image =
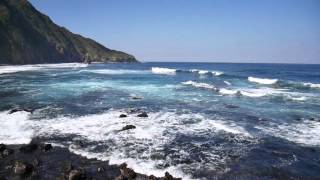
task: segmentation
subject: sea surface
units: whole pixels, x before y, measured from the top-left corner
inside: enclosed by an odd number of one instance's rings
[[[11,144],[28,143],[34,138],[68,148],[72,152],[91,158],[107,160],[112,164],[126,163],[137,172],[162,176],[167,171],[177,177],[192,179],[238,178],[243,179],[320,179],[320,65],[201,63],[152,63],[130,64],[71,64],[26,65],[22,66],[0,66],[0,143]],[[33,113],[22,111],[9,114],[10,110],[15,108],[34,109]],[[125,125],[133,125],[137,128],[119,132]],[[136,117],[142,111],[149,113],[147,118]],[[119,118],[119,114],[128,114],[127,118]]]

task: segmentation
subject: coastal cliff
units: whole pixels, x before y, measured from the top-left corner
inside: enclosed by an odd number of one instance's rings
[[[91,39],[83,37],[55,24],[49,17],[41,13],[37,10],[26,0],[0,0],[0,64],[27,64],[50,63],[77,62],[90,62],[94,61],[99,62],[137,62],[134,56],[128,54],[123,52],[109,49]]]

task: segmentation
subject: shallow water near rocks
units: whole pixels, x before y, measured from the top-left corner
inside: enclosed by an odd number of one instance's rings
[[[250,64],[194,63],[152,63],[130,64],[96,64],[88,65],[72,63],[74,64],[56,64],[0,67],[0,143],[11,144],[27,143],[36,138],[66,147],[73,152],[91,158],[107,160],[112,164],[126,163],[137,172],[150,175],[163,176],[166,171],[177,177],[188,179],[203,179],[240,177],[246,179],[264,178],[268,179],[299,178],[320,178],[320,65]],[[12,108],[21,108],[36,109],[32,114],[22,111],[9,114]],[[132,125],[137,128],[120,131],[125,125]],[[148,117],[137,117],[141,111],[147,112]],[[130,109],[142,109],[139,111],[128,112]],[[126,114],[128,117],[120,118],[120,114]]]

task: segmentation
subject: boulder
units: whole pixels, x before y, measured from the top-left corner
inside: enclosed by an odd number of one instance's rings
[[[53,148],[51,144],[44,144],[41,146],[41,150],[44,152],[47,152],[51,150]]]
[[[6,145],[2,144],[0,144],[0,152],[2,152],[6,149]]]
[[[144,98],[140,97],[134,96],[135,97],[131,97],[131,99],[136,100],[140,100]]]
[[[127,125],[123,127],[120,131],[123,131],[131,129],[135,129],[137,127],[133,125]]]
[[[145,112],[143,112],[137,115],[139,117],[148,117],[148,114]]]
[[[124,118],[128,116],[125,114],[120,114],[119,118]]]
[[[16,161],[13,167],[13,170],[14,174],[19,175],[27,175],[32,173],[34,168],[33,169],[33,165],[20,161]]]
[[[137,175],[135,171],[130,168],[127,168],[127,164],[123,163],[125,164],[120,165],[120,170],[121,176],[120,174],[121,178],[120,176],[119,179],[123,178],[124,179],[135,179]]]
[[[8,148],[4,150],[1,154],[2,157],[6,157],[14,153],[14,150],[12,149],[8,149]]]
[[[181,178],[174,178],[172,175],[167,172],[166,172],[164,177],[160,179],[165,180],[181,180]]]

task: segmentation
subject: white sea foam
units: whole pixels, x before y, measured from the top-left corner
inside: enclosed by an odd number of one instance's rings
[[[230,82],[226,81],[223,82],[228,85],[232,85]]]
[[[197,72],[201,75],[208,74],[210,72],[206,70],[200,70]]]
[[[0,66],[0,74],[4,74],[20,72],[27,71],[36,71],[44,69],[48,69],[65,68],[81,68],[89,66],[87,64],[79,63],[62,63],[60,64],[44,64],[26,65],[16,65],[4,66]]]
[[[156,67],[152,67],[151,71],[153,72],[151,73],[158,74],[163,74],[172,75],[176,74],[176,69],[164,68]]]
[[[212,73],[211,71],[212,75],[217,76],[219,76],[223,74],[223,72],[217,71],[212,71]]]
[[[170,166],[164,169],[156,168],[170,159],[163,159],[155,160],[150,157],[155,153],[163,153],[161,150],[164,146],[169,145],[175,140],[176,134],[201,134],[205,133],[209,134],[222,132],[234,134],[242,137],[252,137],[245,129],[233,123],[217,118],[209,119],[199,114],[178,114],[174,112],[161,112],[148,113],[149,118],[140,118],[135,116],[138,114],[131,114],[126,118],[118,118],[122,111],[111,110],[103,114],[91,115],[80,117],[65,117],[36,121],[27,124],[26,127],[34,129],[35,136],[40,136],[44,137],[73,135],[90,142],[96,142],[107,145],[103,152],[92,152],[90,147],[86,148],[82,148],[72,145],[69,150],[90,158],[97,158],[103,160],[109,160],[110,163],[119,164],[125,162],[137,172],[150,175],[163,176],[166,170],[167,171],[177,177],[183,177],[185,180],[190,178],[182,172],[179,166]],[[121,128],[129,124],[135,125],[136,129],[119,132]],[[14,136],[18,131],[9,131],[9,136]],[[223,161],[219,157],[212,154],[211,156],[217,158],[213,161]],[[26,133],[19,129],[19,136]],[[213,152],[208,151],[209,154]]]
[[[220,90],[219,88],[219,93],[225,95],[232,95],[239,94],[240,96],[240,91],[238,90],[234,90],[222,88]]]
[[[113,75],[130,74],[147,74],[148,72],[149,71],[138,70],[134,70],[118,69],[98,69],[96,70],[83,70],[80,72],[87,72],[101,74]]]
[[[0,66],[0,74],[4,74],[13,73],[24,71],[33,71],[40,70],[41,68],[41,67],[29,65],[24,65],[22,66]]]
[[[7,111],[5,112],[0,112],[0,143],[9,144],[26,144],[30,142],[34,132],[33,131],[30,127],[29,124],[30,126],[28,119],[30,113],[22,111],[17,112],[10,114],[9,115]]]
[[[273,123],[268,126],[256,126],[257,129],[259,129],[268,134],[272,134],[273,136],[280,137],[299,144],[311,146],[319,146],[320,144],[320,122],[308,120],[304,120],[301,122],[296,124],[294,123],[291,124],[287,123],[281,124],[277,124]]]
[[[320,84],[307,83],[303,83],[303,85],[311,88],[320,88]]]
[[[187,82],[182,82],[182,84],[186,85],[190,85],[194,87],[200,88],[211,89],[216,90],[217,88],[213,85],[212,85],[205,83],[200,83],[192,81],[185,81]]]
[[[207,70],[200,70],[196,69],[192,69],[190,70],[189,71],[189,72],[194,73],[198,73],[200,75],[212,74],[214,76],[219,76],[223,74],[223,72],[217,71],[211,71],[211,72]]]
[[[263,87],[264,88],[259,88],[247,89],[249,88],[229,89],[223,88],[219,89],[219,93],[223,95],[240,95],[255,98],[263,97],[268,96],[281,96],[287,99],[297,101],[305,101],[310,98],[312,97],[312,95],[307,93],[290,92],[285,89],[278,89]]]
[[[278,79],[272,79],[260,78],[252,77],[248,77],[248,81],[257,83],[262,84],[268,84],[268,85],[277,83],[278,81]]]

